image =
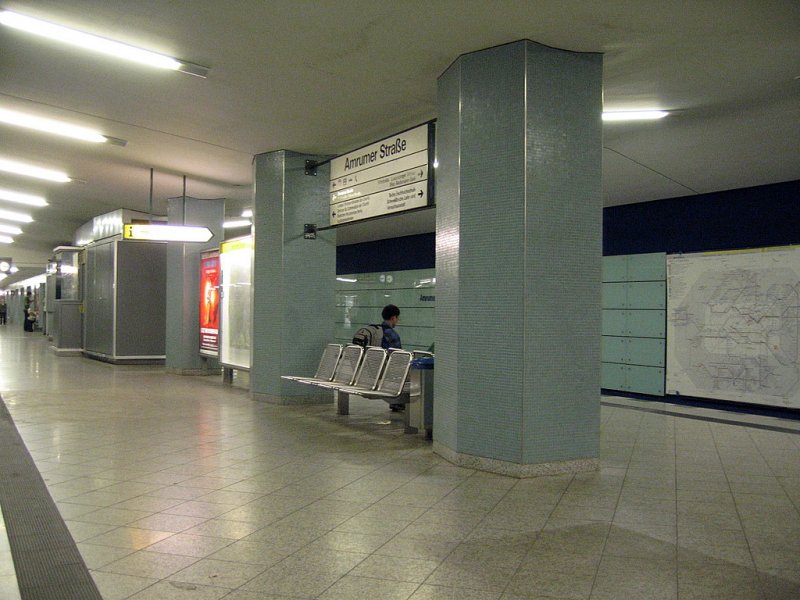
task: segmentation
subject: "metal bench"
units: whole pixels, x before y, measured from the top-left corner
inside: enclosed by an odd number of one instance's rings
[[[282,376],[282,378],[304,384],[330,389],[335,393],[338,415],[349,415],[349,396],[354,395],[366,398],[383,400],[390,404],[408,404],[410,400],[410,390],[409,375],[413,353],[405,350],[394,350],[388,351],[378,347],[365,348],[355,345],[350,345],[344,348],[337,344],[330,344],[326,346],[315,377]],[[409,430],[409,418],[407,410],[404,417],[407,432]],[[330,376],[331,362],[336,361]]]

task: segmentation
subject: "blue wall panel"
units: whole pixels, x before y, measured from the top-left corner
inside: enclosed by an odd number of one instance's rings
[[[603,239],[604,256],[655,252],[679,253],[800,244],[800,180],[783,183],[604,208]]]

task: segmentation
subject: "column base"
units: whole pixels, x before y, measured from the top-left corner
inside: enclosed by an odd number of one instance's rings
[[[51,351],[58,356],[82,356],[83,352],[82,348],[59,348],[54,346],[50,346]]]
[[[519,478],[529,478],[543,476],[597,471],[600,467],[600,462],[598,458],[590,458],[532,464],[522,464],[461,453],[452,450],[434,440],[432,449],[437,454],[457,466],[479,470]]]
[[[333,404],[334,401],[332,396],[278,396],[261,393],[251,392],[251,399],[255,401],[264,402],[269,404],[282,405],[316,405]]]
[[[215,376],[220,375],[222,368],[211,369],[193,368],[188,368],[166,367],[164,372],[171,374],[194,376]]]

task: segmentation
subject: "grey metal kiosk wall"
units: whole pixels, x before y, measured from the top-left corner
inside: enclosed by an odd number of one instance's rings
[[[58,355],[81,355],[83,346],[83,316],[82,285],[80,285],[80,268],[82,257],[83,248],[62,246],[55,249],[56,272],[48,277],[48,295],[52,294],[52,301],[48,298],[48,311],[51,311],[52,318],[48,323],[48,331],[52,341],[51,349]]]
[[[84,351],[87,355],[112,362],[162,361],[165,357],[166,242],[152,242],[128,241],[113,238],[88,245],[86,249],[86,274]]]
[[[522,41],[462,56],[440,77],[437,130],[437,280],[434,450],[458,464],[520,476],[598,468],[600,379],[601,165],[602,55],[568,52]]]

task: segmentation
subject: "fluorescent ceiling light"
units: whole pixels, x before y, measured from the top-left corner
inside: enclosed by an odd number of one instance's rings
[[[241,219],[243,220],[235,220],[227,221],[223,223],[223,228],[227,229],[234,228],[239,228],[249,226],[251,226],[251,222],[248,220]]]
[[[13,238],[9,236],[4,235],[0,235],[0,243],[9,244],[13,243]]]
[[[74,46],[144,65],[164,69],[180,71],[206,78],[208,68],[190,63],[179,61],[171,57],[147,50],[79,31],[10,11],[0,11],[0,23],[7,26]]]
[[[123,239],[159,241],[194,242],[205,242],[210,240],[213,235],[211,231],[207,227],[153,224],[125,224],[123,227]]]
[[[44,197],[21,193],[6,189],[0,188],[0,200],[4,200],[10,202],[32,206],[41,207],[49,205]]]
[[[252,218],[253,216],[253,210],[251,209],[246,209],[242,212],[241,216],[244,218]]]
[[[623,121],[646,120],[651,120],[660,119],[670,114],[666,111],[660,110],[644,110],[642,111],[621,111],[603,112],[602,117],[603,121]]]
[[[22,233],[22,231],[19,227],[11,225],[7,225],[0,222],[0,232],[14,235],[18,235]]]
[[[107,138],[98,132],[87,128],[66,123],[57,120],[44,118],[20,112],[0,108],[0,122],[16,126],[23,127],[62,136],[89,142],[100,143],[106,142]]]
[[[2,219],[17,222],[33,222],[33,219],[31,215],[5,210],[0,209],[0,219]]]
[[[50,181],[65,183],[71,181],[71,178],[63,172],[37,167],[14,161],[0,159],[0,171],[8,172],[27,176]]]

